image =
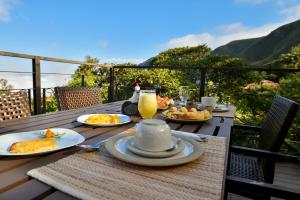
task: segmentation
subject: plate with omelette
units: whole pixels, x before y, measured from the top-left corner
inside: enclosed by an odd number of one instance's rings
[[[31,131],[27,132],[14,133],[2,135],[0,137],[0,155],[7,156],[13,156],[32,155],[46,153],[55,151],[67,148],[82,143],[85,139],[83,136],[73,130],[61,128],[51,128],[51,129]]]
[[[212,118],[212,116],[209,111],[205,110],[199,111],[195,108],[192,108],[189,110],[185,107],[178,108],[174,106],[169,109],[163,112],[162,111],[162,116],[169,120],[177,122],[202,122],[207,121]]]
[[[81,123],[93,126],[102,126],[104,127],[121,125],[126,124],[131,122],[131,120],[129,116],[121,114],[85,114],[87,115],[82,115],[77,118],[77,121]]]

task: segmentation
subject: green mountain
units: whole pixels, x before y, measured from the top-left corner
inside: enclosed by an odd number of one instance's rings
[[[233,41],[225,45],[219,47],[214,50],[213,53],[219,55],[224,55],[232,57],[237,57],[242,59],[250,64],[256,65],[263,64],[276,58],[281,54],[289,52],[292,48],[300,43],[300,20],[284,25],[276,29],[266,36],[260,37],[261,38],[256,38],[240,40]]]

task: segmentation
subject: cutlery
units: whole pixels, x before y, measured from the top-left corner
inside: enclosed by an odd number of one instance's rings
[[[178,136],[182,136],[191,138],[199,142],[206,142],[208,137],[208,135],[202,134],[188,133],[190,132],[178,131],[172,130],[171,133]]]
[[[106,140],[107,142],[109,138],[104,140],[103,140],[94,144],[90,144],[86,145],[84,144],[76,145],[79,147],[83,149],[88,152],[95,151],[99,150],[100,146],[106,142]]]
[[[203,140],[203,141],[207,141],[208,140],[208,136],[210,135],[201,134],[195,134],[200,137],[199,138]]]

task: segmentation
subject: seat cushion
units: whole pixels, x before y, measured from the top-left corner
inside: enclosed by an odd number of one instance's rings
[[[257,181],[261,181],[264,182],[264,177],[262,168],[257,159],[258,158],[254,158],[240,155],[232,153],[231,156],[230,166],[230,170],[229,174],[232,176],[234,176],[249,179]]]

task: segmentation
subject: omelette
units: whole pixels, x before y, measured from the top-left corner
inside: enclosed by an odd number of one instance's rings
[[[28,140],[17,142],[12,144],[9,150],[12,153],[34,153],[47,151],[56,149],[57,147],[57,143],[55,139],[49,138],[43,138],[45,139],[40,139]]]

